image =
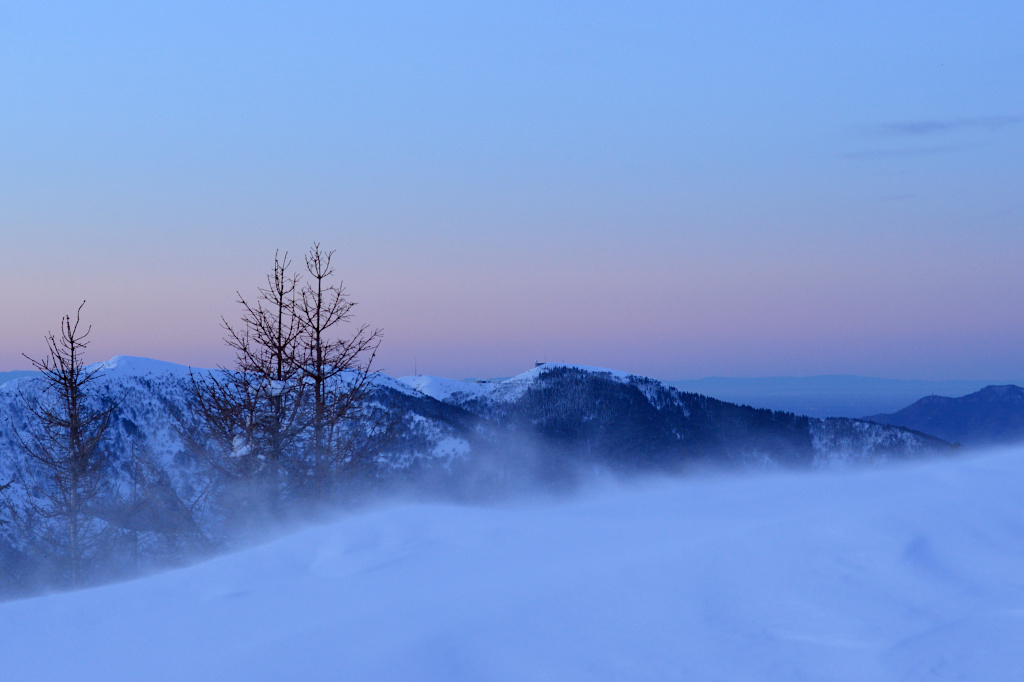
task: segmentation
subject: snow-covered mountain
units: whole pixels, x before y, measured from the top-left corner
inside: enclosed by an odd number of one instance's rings
[[[427,376],[405,377],[400,381],[441,402],[465,410],[489,425],[494,437],[525,436],[560,457],[634,469],[704,463],[794,464],[819,466],[843,462],[873,461],[948,449],[946,444],[935,438],[905,429],[881,429],[875,424],[844,418],[819,419],[731,404],[696,394],[681,392],[661,381],[617,371],[584,366],[548,363],[504,381],[467,383]]]
[[[126,452],[131,439],[139,440],[165,465],[173,465],[183,449],[177,429],[181,416],[190,409],[188,389],[191,372],[202,374],[218,370],[198,369],[152,359],[123,356],[118,356],[106,361],[89,366],[89,370],[98,370],[96,378],[89,386],[90,395],[99,403],[117,403],[116,417],[108,432],[112,447],[110,452]],[[43,380],[37,375],[17,379],[0,385],[0,477],[4,472],[4,464],[18,458],[18,433],[27,430],[31,417],[26,400],[39,396],[44,386]],[[443,424],[434,424],[432,429],[425,428],[421,423],[436,421],[426,417],[411,417],[412,424],[405,435],[416,455],[433,457],[433,447],[443,440],[448,431]],[[425,396],[386,375],[376,375],[375,380],[375,395],[397,404],[397,410],[414,411],[413,403],[426,400]],[[402,444],[395,446],[397,459],[403,448]]]
[[[98,404],[107,401],[120,403],[109,433],[112,447],[108,449],[114,457],[127,456],[131,439],[141,439],[157,459],[175,471],[176,458],[182,453],[180,439],[175,429],[175,417],[187,408],[185,390],[190,368],[152,359],[118,356],[88,368],[99,370],[96,379],[88,388]],[[13,478],[13,471],[24,459],[18,439],[28,435],[33,418],[28,404],[42,394],[45,383],[38,373],[0,384],[0,483]],[[123,466],[124,462],[114,461],[114,467]]]
[[[846,419],[821,420],[741,406],[678,391],[656,380],[609,370],[568,365],[544,365],[502,382],[466,383],[430,377],[395,378],[375,375],[368,398],[379,416],[382,407],[398,426],[382,448],[336,479],[345,497],[397,487],[451,500],[477,500],[570,489],[603,471],[623,475],[727,466],[756,467],[820,467],[842,462],[864,462],[950,451],[949,444],[906,429]],[[98,533],[109,531],[110,542],[97,542],[89,564],[90,580],[130,574],[144,564],[165,565],[227,546],[270,521],[308,512],[302,478],[292,478],[291,499],[261,494],[262,477],[231,474],[234,450],[209,459],[191,438],[197,437],[188,367],[139,358],[118,357],[92,367],[98,372],[88,388],[92,404],[116,406],[105,437],[90,509]],[[33,401],[46,400],[41,377],[25,377],[0,386],[0,567],[0,592],[20,595],[68,579],[68,564],[46,558],[66,556],[64,527],[44,525],[40,519],[53,518],[58,525],[68,518],[46,508],[61,480],[24,450],[33,440]],[[347,425],[359,434],[366,423]]]
[[[817,419],[731,404],[696,394],[682,392],[654,379],[606,369],[549,363],[503,381],[474,383],[427,376],[404,377],[398,380],[382,374],[375,377],[372,399],[401,415],[399,434],[376,460],[378,476],[412,477],[426,469],[448,471],[473,465],[477,458],[524,463],[555,476],[578,463],[630,470],[676,467],[691,464],[730,463],[769,465],[822,465],[910,456],[947,449],[942,441],[902,428],[847,419]],[[128,452],[131,440],[142,443],[164,465],[184,477],[181,442],[176,426],[189,408],[187,393],[190,368],[156,360],[119,356],[95,366],[101,370],[91,389],[98,399],[118,402],[117,417],[110,432],[114,452]],[[30,422],[25,400],[41,391],[42,379],[31,376],[0,384],[0,479],[8,480],[21,455],[18,439]]]

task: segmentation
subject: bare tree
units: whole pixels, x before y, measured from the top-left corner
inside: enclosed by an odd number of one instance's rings
[[[276,254],[272,270],[254,302],[238,294],[242,314],[238,325],[223,321],[226,344],[235,351],[235,365],[212,372],[193,373],[191,381],[192,417],[185,415],[181,431],[191,451],[207,461],[218,482],[217,506],[225,514],[245,515],[256,511],[255,504],[275,514],[287,511],[282,503],[290,498],[322,498],[334,485],[342,472],[352,473],[391,431],[392,413],[370,400],[373,377],[372,365],[381,339],[381,331],[364,325],[349,330],[354,305],[341,282],[333,279],[332,253],[315,244],[305,258],[306,274],[292,274],[289,256]]]
[[[349,298],[342,281],[334,281],[333,251],[325,251],[316,242],[305,257],[308,278],[297,300],[297,317],[301,323],[302,345],[301,369],[311,391],[308,476],[317,495],[324,494],[342,469],[353,469],[365,463],[365,459],[395,426],[388,410],[370,404],[369,399],[375,373],[372,367],[383,333],[364,324],[344,335],[345,325],[351,321],[355,303]]]
[[[224,319],[223,326],[227,332],[226,342],[236,352],[235,374],[245,383],[247,391],[254,396],[254,428],[260,451],[266,462],[265,469],[275,475],[287,468],[290,451],[302,429],[301,407],[304,390],[300,368],[297,360],[302,332],[301,322],[295,315],[299,277],[288,273],[291,263],[286,252],[282,257],[275,253],[273,270],[267,278],[267,287],[259,289],[259,298],[251,305],[240,293],[238,302],[243,308],[241,327],[234,327]]]
[[[101,405],[89,397],[87,389],[101,370],[86,367],[82,359],[91,327],[81,330],[80,315],[84,300],[73,319],[68,315],[62,319],[60,335],[47,334],[48,354],[39,360],[25,356],[42,375],[44,389],[40,397],[21,396],[35,422],[35,427],[25,436],[19,435],[20,444],[32,464],[19,471],[19,481],[27,494],[26,504],[20,509],[10,508],[10,516],[19,526],[31,549],[48,560],[60,574],[58,578],[75,585],[83,583],[85,564],[108,547],[117,530],[94,515],[95,504],[111,490],[109,480],[103,472],[107,456],[103,442],[117,403]]]
[[[265,287],[259,287],[257,298],[252,302],[239,293],[237,301],[242,308],[241,322],[235,326],[222,317],[222,327],[226,330],[225,342],[235,353],[234,367],[212,372],[192,372],[189,386],[194,411],[181,430],[191,451],[209,464],[220,484],[222,508],[234,508],[234,513],[246,513],[245,508],[257,504],[277,510],[283,493],[288,489],[288,478],[296,476],[305,416],[303,407],[305,388],[297,358],[300,346],[301,326],[295,315],[298,278],[289,272],[291,263],[287,255],[275,254],[274,264]]]

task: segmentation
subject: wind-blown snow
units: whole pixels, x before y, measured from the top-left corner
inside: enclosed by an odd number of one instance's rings
[[[891,680],[1018,680],[1024,656],[1024,449],[979,456],[928,461],[856,471],[695,477],[599,491],[573,500],[500,508],[413,504],[377,508],[206,563],[139,581],[0,604],[0,659],[5,680],[75,679],[258,680]]]

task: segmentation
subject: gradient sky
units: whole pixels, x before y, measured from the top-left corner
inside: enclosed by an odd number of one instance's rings
[[[235,290],[250,294],[261,282],[278,248],[300,255],[315,239],[332,248],[361,320],[385,329],[380,367],[396,376],[418,371],[456,377],[510,375],[544,359],[613,367],[664,378],[836,374],[928,379],[1020,380],[1024,366],[1024,2],[525,2],[509,3],[32,2],[0,4],[0,370],[27,367],[19,353],[42,354],[44,335],[81,301],[94,328],[90,359],[130,353],[201,366],[228,361],[218,321],[236,315]]]

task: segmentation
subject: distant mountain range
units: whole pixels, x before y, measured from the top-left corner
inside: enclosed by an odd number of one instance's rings
[[[449,472],[484,467],[498,477],[517,468],[538,476],[556,477],[581,465],[636,471],[706,464],[737,464],[817,466],[947,451],[949,446],[939,439],[896,426],[839,418],[820,419],[738,405],[679,390],[655,379],[604,369],[550,363],[503,381],[473,383],[419,375],[400,379],[377,375],[372,398],[400,414],[402,425],[399,435],[375,461],[379,477],[413,478],[422,471]],[[167,468],[187,477],[175,419],[189,409],[187,398],[188,368],[143,358],[119,357],[104,363],[94,389],[98,397],[121,401],[110,435],[113,452],[129,452],[129,443],[141,441]],[[0,479],[8,480],[24,456],[19,450],[17,433],[27,429],[31,418],[20,395],[41,390],[41,379],[29,376],[0,385]]]
[[[698,393],[729,402],[817,417],[842,417],[859,418],[867,414],[880,414],[894,412],[927,395],[961,396],[969,394],[995,382],[989,381],[944,381],[898,380],[842,375],[824,375],[810,377],[714,378],[665,382],[679,390]]]
[[[18,370],[14,371],[10,371],[0,372],[0,385],[11,381],[29,376],[33,376],[38,374],[38,372],[28,371],[21,371]]]
[[[835,417],[861,418],[864,414],[885,414],[894,412],[925,396],[931,395],[964,396],[995,382],[988,381],[960,380],[948,381],[896,380],[846,375],[823,375],[807,377],[731,378],[715,377],[691,380],[671,380],[664,383],[681,391],[700,394],[726,402],[820,418]],[[0,384],[38,374],[30,371],[0,371]],[[500,382],[502,379],[487,380],[486,384]]]
[[[966,396],[954,398],[935,396],[927,396],[907,407],[891,414],[880,414],[864,418],[875,423],[900,426],[935,435],[950,442],[959,442],[966,446],[978,446],[1006,444],[1024,440],[1024,388],[1014,385],[988,386]]]
[[[837,462],[866,461],[948,450],[948,445],[937,439],[903,429],[880,430],[878,425],[850,419],[818,419],[736,405],[693,393],[684,393],[653,379],[604,369],[558,364],[547,364],[505,381],[472,384],[433,377],[405,377],[402,382],[447,405],[460,408],[473,417],[475,432],[487,434],[482,443],[478,436],[470,443],[471,452],[486,452],[494,447],[513,452],[527,448],[542,454],[539,461],[549,468],[567,462],[603,465],[618,469],[670,468],[692,464],[736,464],[818,466]]]

